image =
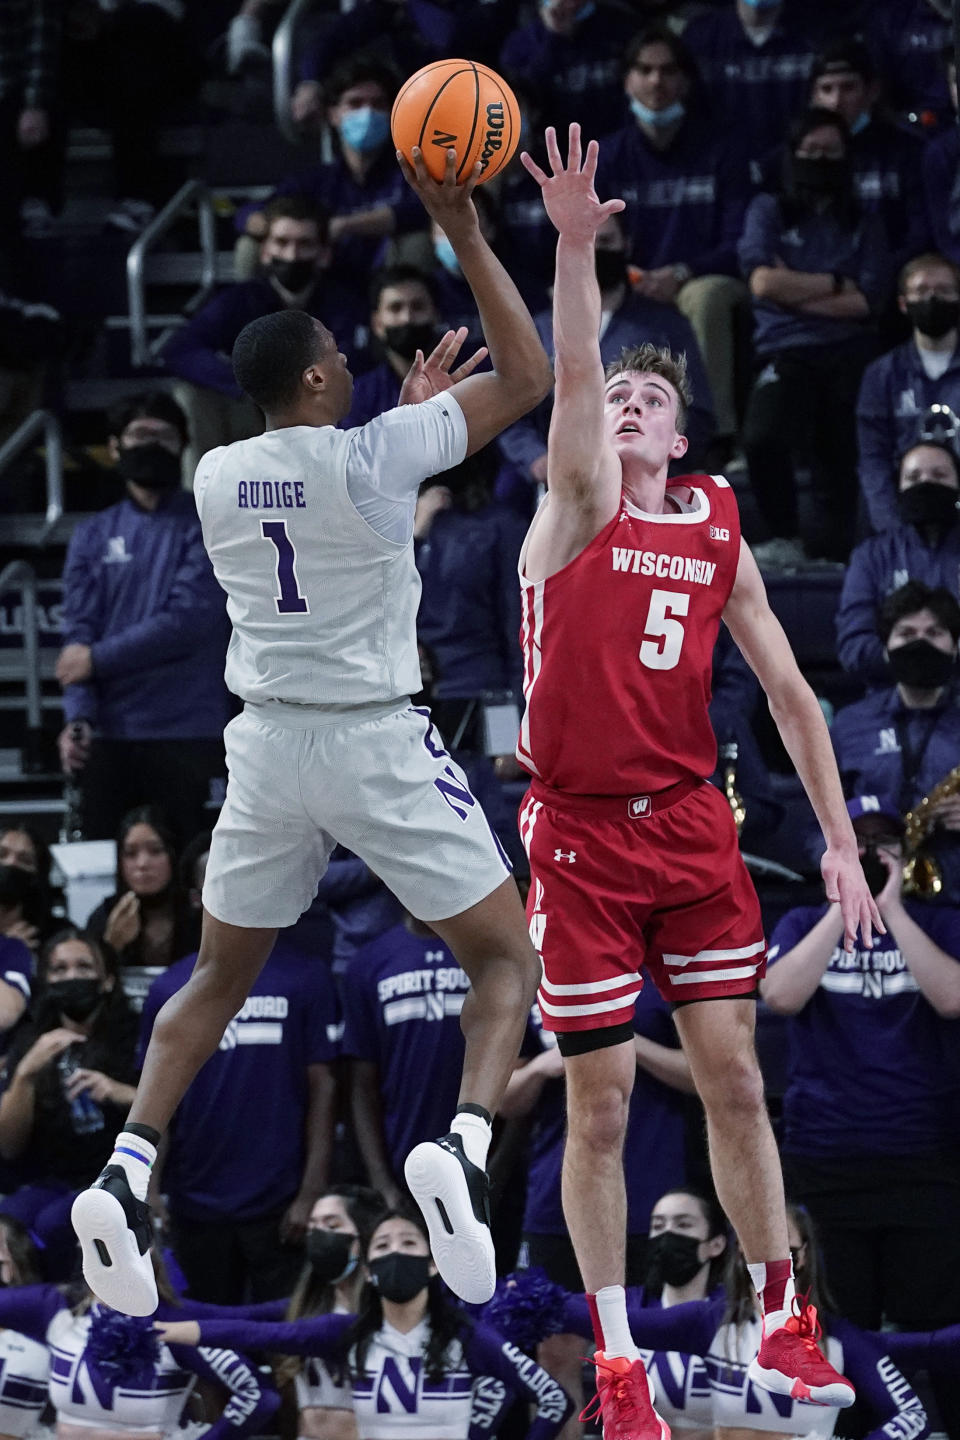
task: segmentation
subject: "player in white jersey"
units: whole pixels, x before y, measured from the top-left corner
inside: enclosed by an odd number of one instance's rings
[[[429,922],[455,953],[473,984],[461,1017],[466,1045],[459,1106],[448,1137],[416,1147],[407,1161],[406,1178],[427,1219],[435,1260],[445,1280],[467,1301],[488,1300],[496,1279],[486,1200],[490,1122],[515,1061],[540,972],[510,868],[460,768],[450,759],[426,712],[411,707],[409,696],[420,688],[415,632],[419,582],[413,558],[413,516],[419,485],[484,445],[545,397],[553,377],[534,324],[514,284],[481,236],[471,195],[479,170],[458,187],[452,150],[443,182],[432,181],[418,151],[405,176],[451,242],[476,300],[494,370],[471,375],[479,356],[449,373],[466,332],[449,333],[426,360],[419,350],[395,409],[356,430],[336,429],[351,406],[352,377],[330,331],[301,311],[285,311],[255,320],[239,336],[233,351],[234,375],[266,415],[266,434],[205,454],[198,467],[195,490],[206,545],[233,624],[225,677],[245,708],[225,731],[230,781],[205,872],[203,938],[193,977],[159,1012],[131,1113],[106,1170],[72,1207],[88,1282],[104,1303],[131,1314],[150,1314],[158,1303],[149,1258],[148,1178],[158,1142],[185,1090],[240,1009],[281,928],[293,923],[312,900],[334,844],[340,842],[365,860],[415,916]]]

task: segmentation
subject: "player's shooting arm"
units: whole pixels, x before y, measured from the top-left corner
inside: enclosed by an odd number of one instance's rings
[[[457,185],[455,152],[449,152],[445,179],[438,184],[429,176],[419,151],[414,151],[414,169],[397,152],[404,175],[451,242],[463,274],[474,294],[493,371],[470,376],[450,389],[467,419],[468,455],[475,452],[546,397],[552,382],[552,370],[534,323],[518,289],[481,234],[471,196],[477,177]]]

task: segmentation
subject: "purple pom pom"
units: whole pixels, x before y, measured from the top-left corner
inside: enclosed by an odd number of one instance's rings
[[[90,1324],[85,1353],[88,1365],[94,1366],[110,1384],[140,1385],[148,1388],[154,1375],[160,1352],[160,1340],[151,1318],[130,1317],[98,1304],[90,1310]]]
[[[515,1273],[498,1282],[495,1294],[483,1310],[483,1319],[521,1350],[531,1354],[543,1339],[562,1330],[567,1292],[561,1287],[553,1283],[541,1268],[533,1267]]]

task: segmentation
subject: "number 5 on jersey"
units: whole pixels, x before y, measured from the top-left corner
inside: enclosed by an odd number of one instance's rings
[[[277,584],[279,592],[275,599],[278,614],[309,614],[309,603],[299,592],[296,570],[296,554],[294,546],[287,533],[287,520],[272,520],[262,519],[261,531],[264,538],[272,542],[277,552]]]
[[[670,670],[678,664],[685,634],[684,627],[680,620],[672,617],[677,615],[686,616],[689,610],[690,594],[653,589],[644,628],[645,638],[639,647],[639,658],[646,667],[655,670]]]

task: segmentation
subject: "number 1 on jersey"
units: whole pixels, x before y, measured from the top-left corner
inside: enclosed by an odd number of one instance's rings
[[[287,520],[264,520],[260,523],[263,537],[271,541],[277,552],[277,580],[279,593],[275,598],[278,614],[309,614],[308,602],[299,592],[296,571],[296,552],[287,532]]]
[[[651,594],[644,630],[645,636],[657,638],[645,638],[639,647],[639,658],[646,667],[657,670],[670,670],[678,664],[685,633],[682,623],[674,615],[686,616],[689,610],[690,594],[654,589]]]

